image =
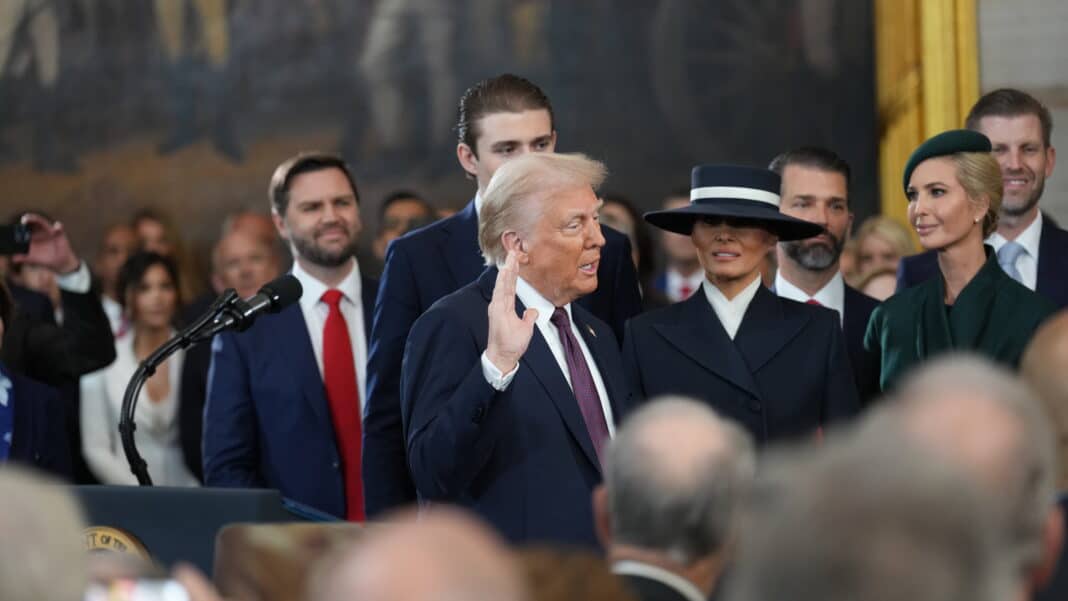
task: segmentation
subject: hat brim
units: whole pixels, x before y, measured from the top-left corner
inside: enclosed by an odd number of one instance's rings
[[[824,233],[824,228],[817,224],[795,218],[781,213],[770,205],[765,204],[760,206],[747,202],[741,204],[718,202],[716,203],[694,203],[683,207],[646,213],[643,218],[652,225],[661,229],[684,235],[690,235],[697,218],[708,216],[742,219],[755,222],[777,236],[780,241],[798,240],[812,237]]]

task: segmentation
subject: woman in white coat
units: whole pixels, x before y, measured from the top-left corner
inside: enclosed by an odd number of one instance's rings
[[[83,377],[81,384],[81,423],[83,451],[90,469],[102,483],[136,485],[136,478],[131,472],[123,450],[117,427],[124,392],[139,363],[174,334],[173,325],[179,306],[179,286],[177,269],[172,259],[151,252],[139,252],[129,258],[119,272],[118,289],[131,329],[126,335],[116,340],[116,361],[106,368]],[[177,416],[180,399],[179,383],[185,354],[179,350],[167,360],[145,384],[138,399],[135,415],[135,440],[139,451],[145,460],[154,484],[168,486],[197,486],[197,480],[185,465],[180,447]]]

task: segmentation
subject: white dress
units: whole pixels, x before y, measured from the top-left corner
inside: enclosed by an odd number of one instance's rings
[[[134,335],[129,334],[116,342],[116,360],[106,368],[81,377],[81,427],[83,452],[90,469],[102,483],[113,485],[137,485],[137,479],[131,472],[123,450],[118,430],[119,417],[124,392],[139,363],[135,357],[133,346]],[[179,399],[179,385],[184,356],[184,351],[178,351],[168,359],[170,388],[165,399],[156,403],[149,399],[146,388],[142,388],[135,412],[135,439],[138,450],[146,462],[153,484],[164,486],[198,486],[197,480],[185,465],[179,441],[177,414]]]

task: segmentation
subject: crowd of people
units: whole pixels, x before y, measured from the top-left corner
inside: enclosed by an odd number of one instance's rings
[[[199,277],[177,231],[162,214],[144,209],[107,229],[91,262],[73,250],[60,221],[29,211],[14,218],[33,232],[28,252],[3,259],[0,298],[0,457],[72,482],[135,485],[117,430],[123,394],[137,366],[229,288],[245,299],[286,270],[302,285],[300,302],[174,355],[147,379],[137,404],[135,440],[156,485],[276,488],[286,497],[341,520],[382,523],[318,559],[296,593],[312,599],[549,598],[774,600],[779,598],[872,600],[1060,599],[1068,588],[1068,565],[1062,565],[1068,436],[1068,264],[1068,236],[1038,204],[1055,165],[1049,110],[1025,92],[1001,88],[978,99],[964,126],[929,138],[910,156],[901,182],[911,230],[877,216],[854,228],[848,163],[831,149],[809,146],[785,150],[763,166],[701,165],[692,168],[690,187],[668,193],[658,210],[643,214],[624,196],[601,192],[609,168],[583,154],[558,154],[552,104],[534,83],[512,74],[475,83],[459,100],[457,160],[477,188],[467,206],[445,218],[410,190],[392,193],[380,204],[375,238],[364,238],[357,173],[331,152],[300,152],[279,165],[269,181],[267,212],[243,211],[228,218],[212,251],[210,277]],[[77,512],[16,470],[0,476],[0,489],[13,486],[77,522]],[[14,536],[37,522],[16,517],[28,504],[0,514],[0,532]],[[205,600],[218,593],[193,573],[181,578]],[[86,567],[68,553],[74,573],[84,588]]]

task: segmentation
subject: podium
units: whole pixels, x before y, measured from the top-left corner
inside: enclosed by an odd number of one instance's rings
[[[283,498],[277,490],[257,489],[110,486],[75,486],[70,488],[82,506],[90,527],[86,534],[89,548],[112,548],[123,550],[130,546],[141,546],[153,560],[168,568],[178,561],[191,562],[207,574],[211,574],[217,533],[226,525],[234,523],[268,523],[314,521],[338,521],[334,517]]]

